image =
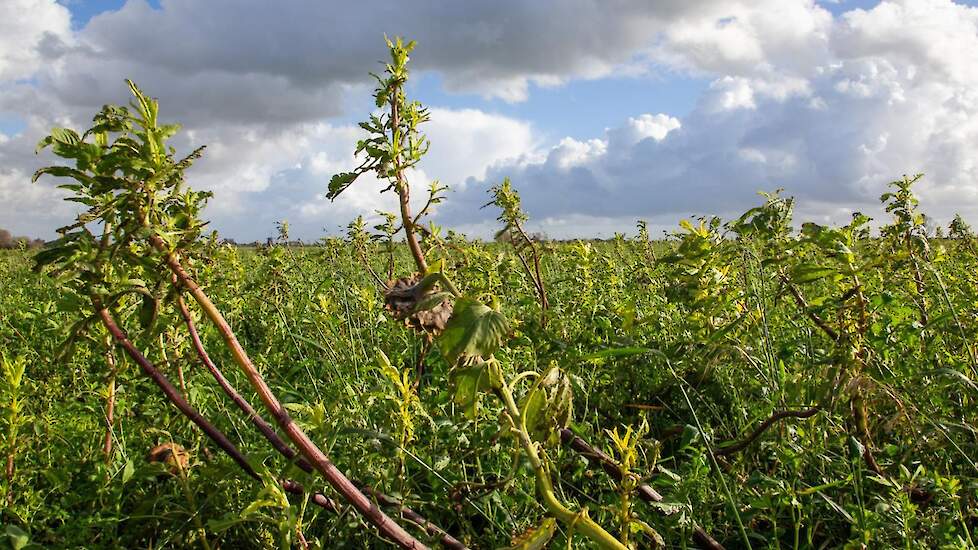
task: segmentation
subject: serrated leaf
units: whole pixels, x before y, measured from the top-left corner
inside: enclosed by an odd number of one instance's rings
[[[508,331],[508,322],[501,313],[475,300],[468,298],[461,298],[455,305],[453,313],[438,341],[443,356],[449,364],[456,364],[460,358],[487,358],[502,345],[504,337]]]
[[[359,174],[354,172],[337,173],[331,178],[328,187],[327,199],[334,200],[340,194],[356,180]]]

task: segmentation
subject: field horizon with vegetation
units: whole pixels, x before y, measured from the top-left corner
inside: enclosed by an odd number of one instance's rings
[[[793,220],[794,200],[777,192],[760,194],[757,205],[737,218],[681,220],[672,235],[654,240],[640,221],[635,236],[553,243],[529,234],[517,182],[501,181],[486,196],[500,223],[495,242],[471,241],[430,221],[447,188],[412,189],[405,172],[419,164],[430,146],[422,131],[429,111],[404,95],[412,43],[389,40],[390,60],[377,78],[376,109],[361,126],[367,136],[352,147],[363,164],[328,181],[328,198],[335,201],[364,174],[384,181],[400,207],[373,227],[361,217],[350,222],[346,236],[325,238],[315,246],[291,246],[288,223],[280,223],[278,240],[255,248],[235,247],[208,230],[201,213],[212,194],[193,189],[193,162],[207,151],[176,152],[167,142],[180,127],[160,122],[160,105],[130,81],[131,105],[105,105],[88,129],[55,128],[39,145],[59,158],[34,176],[58,179],[84,211],[43,248],[0,251],[0,430],[4,465],[0,544],[15,548],[547,548],[975,548],[978,528],[978,237],[960,216],[941,229],[928,226],[913,190],[921,175],[897,178],[880,198],[888,219],[874,220],[857,212],[845,225],[821,225]]]

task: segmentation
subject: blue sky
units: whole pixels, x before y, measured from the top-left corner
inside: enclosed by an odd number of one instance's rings
[[[60,3],[69,9],[71,13],[71,24],[74,29],[81,29],[88,23],[91,18],[101,13],[118,10],[124,5],[126,0],[61,0]],[[155,8],[159,8],[160,4],[159,0],[148,0],[148,3]]]
[[[163,116],[185,127],[174,143],[180,149],[208,143],[207,155],[189,172],[191,184],[216,193],[207,214],[221,234],[241,240],[262,239],[284,218],[301,238],[312,239],[342,227],[353,217],[391,208],[391,197],[377,193],[384,184],[367,179],[332,204],[321,196],[331,175],[357,164],[351,153],[360,133],[354,124],[372,111],[370,72],[380,69],[384,34],[418,39],[409,94],[431,108],[431,153],[410,177],[419,187],[436,178],[452,188],[449,200],[435,213],[436,222],[478,237],[493,233],[495,213],[483,208],[487,188],[505,176],[520,190],[534,229],[556,236],[607,236],[616,231],[632,232],[637,219],[648,219],[654,228],[672,228],[680,218],[696,215],[734,216],[758,202],[756,191],[782,187],[797,198],[799,220],[845,221],[854,209],[880,216],[878,197],[889,181],[911,171],[928,173],[918,188],[925,209],[939,222],[959,212],[978,223],[978,62],[978,0],[925,0],[841,1],[781,0],[623,1],[612,9],[598,0],[501,0],[491,3],[418,3],[408,12],[395,0],[337,5],[310,0],[158,0],[10,0],[0,5],[0,18],[12,22],[0,40],[0,224],[18,233],[47,236],[75,214],[52,179],[29,185],[30,174],[50,157],[33,155],[34,144],[53,125],[83,126],[104,103],[127,101],[123,78],[132,78],[160,100]]]

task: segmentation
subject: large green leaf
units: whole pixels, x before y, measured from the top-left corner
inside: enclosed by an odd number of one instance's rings
[[[508,331],[508,322],[501,313],[471,298],[461,298],[455,305],[453,314],[438,341],[443,356],[449,364],[454,365],[461,359],[470,358],[487,358],[502,345],[504,337]]]

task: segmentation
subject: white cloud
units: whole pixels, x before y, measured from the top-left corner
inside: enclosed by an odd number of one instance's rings
[[[102,103],[127,101],[121,78],[130,76],[161,99],[165,118],[188,123],[179,147],[209,143],[205,158],[190,172],[193,183],[219,193],[211,212],[219,229],[237,237],[254,238],[270,232],[273,220],[287,218],[308,238],[344,224],[354,215],[392,204],[376,198],[379,182],[360,182],[333,205],[321,199],[329,174],[352,167],[351,151],[360,130],[333,118],[346,111],[348,97],[369,94],[365,71],[385,56],[380,36],[402,34],[419,40],[415,69],[439,72],[446,87],[511,101],[525,100],[535,86],[574,86],[574,80],[655,72],[662,68],[713,81],[688,115],[636,114],[600,135],[550,139],[528,122],[473,109],[432,109],[431,154],[412,177],[420,184],[437,177],[455,189],[438,219],[460,227],[484,227],[494,214],[484,209],[485,187],[511,174],[531,214],[557,231],[600,229],[616,224],[629,229],[635,217],[673,218],[695,212],[733,213],[756,203],[755,190],[783,187],[799,196],[801,209],[818,219],[847,216],[853,208],[872,210],[883,184],[905,172],[928,171],[920,190],[926,207],[941,217],[955,209],[978,215],[978,62],[978,10],[943,0],[886,0],[870,10],[853,10],[835,18],[812,0],[619,2],[613,8],[590,0],[421,5],[406,11],[396,2],[351,3],[338,13],[334,6],[294,0],[271,4],[261,2],[168,0],[158,11],[142,0],[129,0],[121,10],[98,15],[81,31],[71,32],[66,11],[51,0],[10,0],[0,7],[0,113],[13,113],[27,123],[24,132],[0,140],[0,193],[30,215],[0,211],[19,233],[57,227],[66,212],[48,208],[51,182],[21,192],[31,171],[49,158],[33,156],[33,143],[52,124],[83,125]],[[233,10],[234,24],[214,25]]]
[[[497,167],[491,179],[509,174],[523,194],[526,209],[540,220],[577,219],[563,234],[586,235],[605,226],[608,219],[624,221],[642,217],[677,218],[693,214],[735,215],[759,201],[754,192],[782,187],[799,198],[799,215],[820,221],[844,222],[857,209],[883,218],[878,199],[888,181],[923,170],[928,175],[917,188],[925,211],[946,222],[955,212],[978,217],[978,67],[971,52],[978,51],[978,9],[936,0],[885,1],[871,11],[854,11],[835,21],[811,3],[785,3],[788,17],[781,21],[777,9],[760,15],[745,7],[733,7],[727,20],[680,22],[656,52],[664,62],[717,76],[694,111],[676,123],[680,126],[658,139],[639,141],[606,139],[634,132],[634,118],[607,132],[601,148],[584,146],[596,140],[564,140],[539,162]],[[803,56],[791,53],[810,48]]]
[[[6,0],[0,4],[0,82],[30,77],[45,57],[45,47],[51,45],[54,40],[63,39],[70,35],[70,16],[67,9],[51,1],[43,0]]]
[[[324,228],[333,231],[343,227],[359,213],[374,219],[376,210],[396,211],[397,205],[393,193],[379,194],[386,185],[370,174],[362,176],[333,203],[323,198],[332,174],[350,170],[360,162],[352,156],[356,141],[364,137],[363,130],[351,125],[335,126],[323,123],[290,129],[249,148],[255,136],[245,131],[208,136],[195,133],[194,138],[211,143],[201,162],[189,174],[194,185],[215,191],[216,197],[208,212],[218,229],[231,228],[235,236],[248,240],[257,239],[271,233],[275,221],[287,218],[296,235],[307,237],[321,235]],[[464,180],[471,175],[485,176],[491,166],[513,160],[535,146],[529,125],[511,118],[472,110],[432,109],[430,122],[422,127],[433,143],[424,163],[407,174],[413,189],[412,202],[416,210],[425,203],[427,186],[434,178],[456,190],[464,189]],[[241,162],[240,150],[251,151],[247,161]]]

